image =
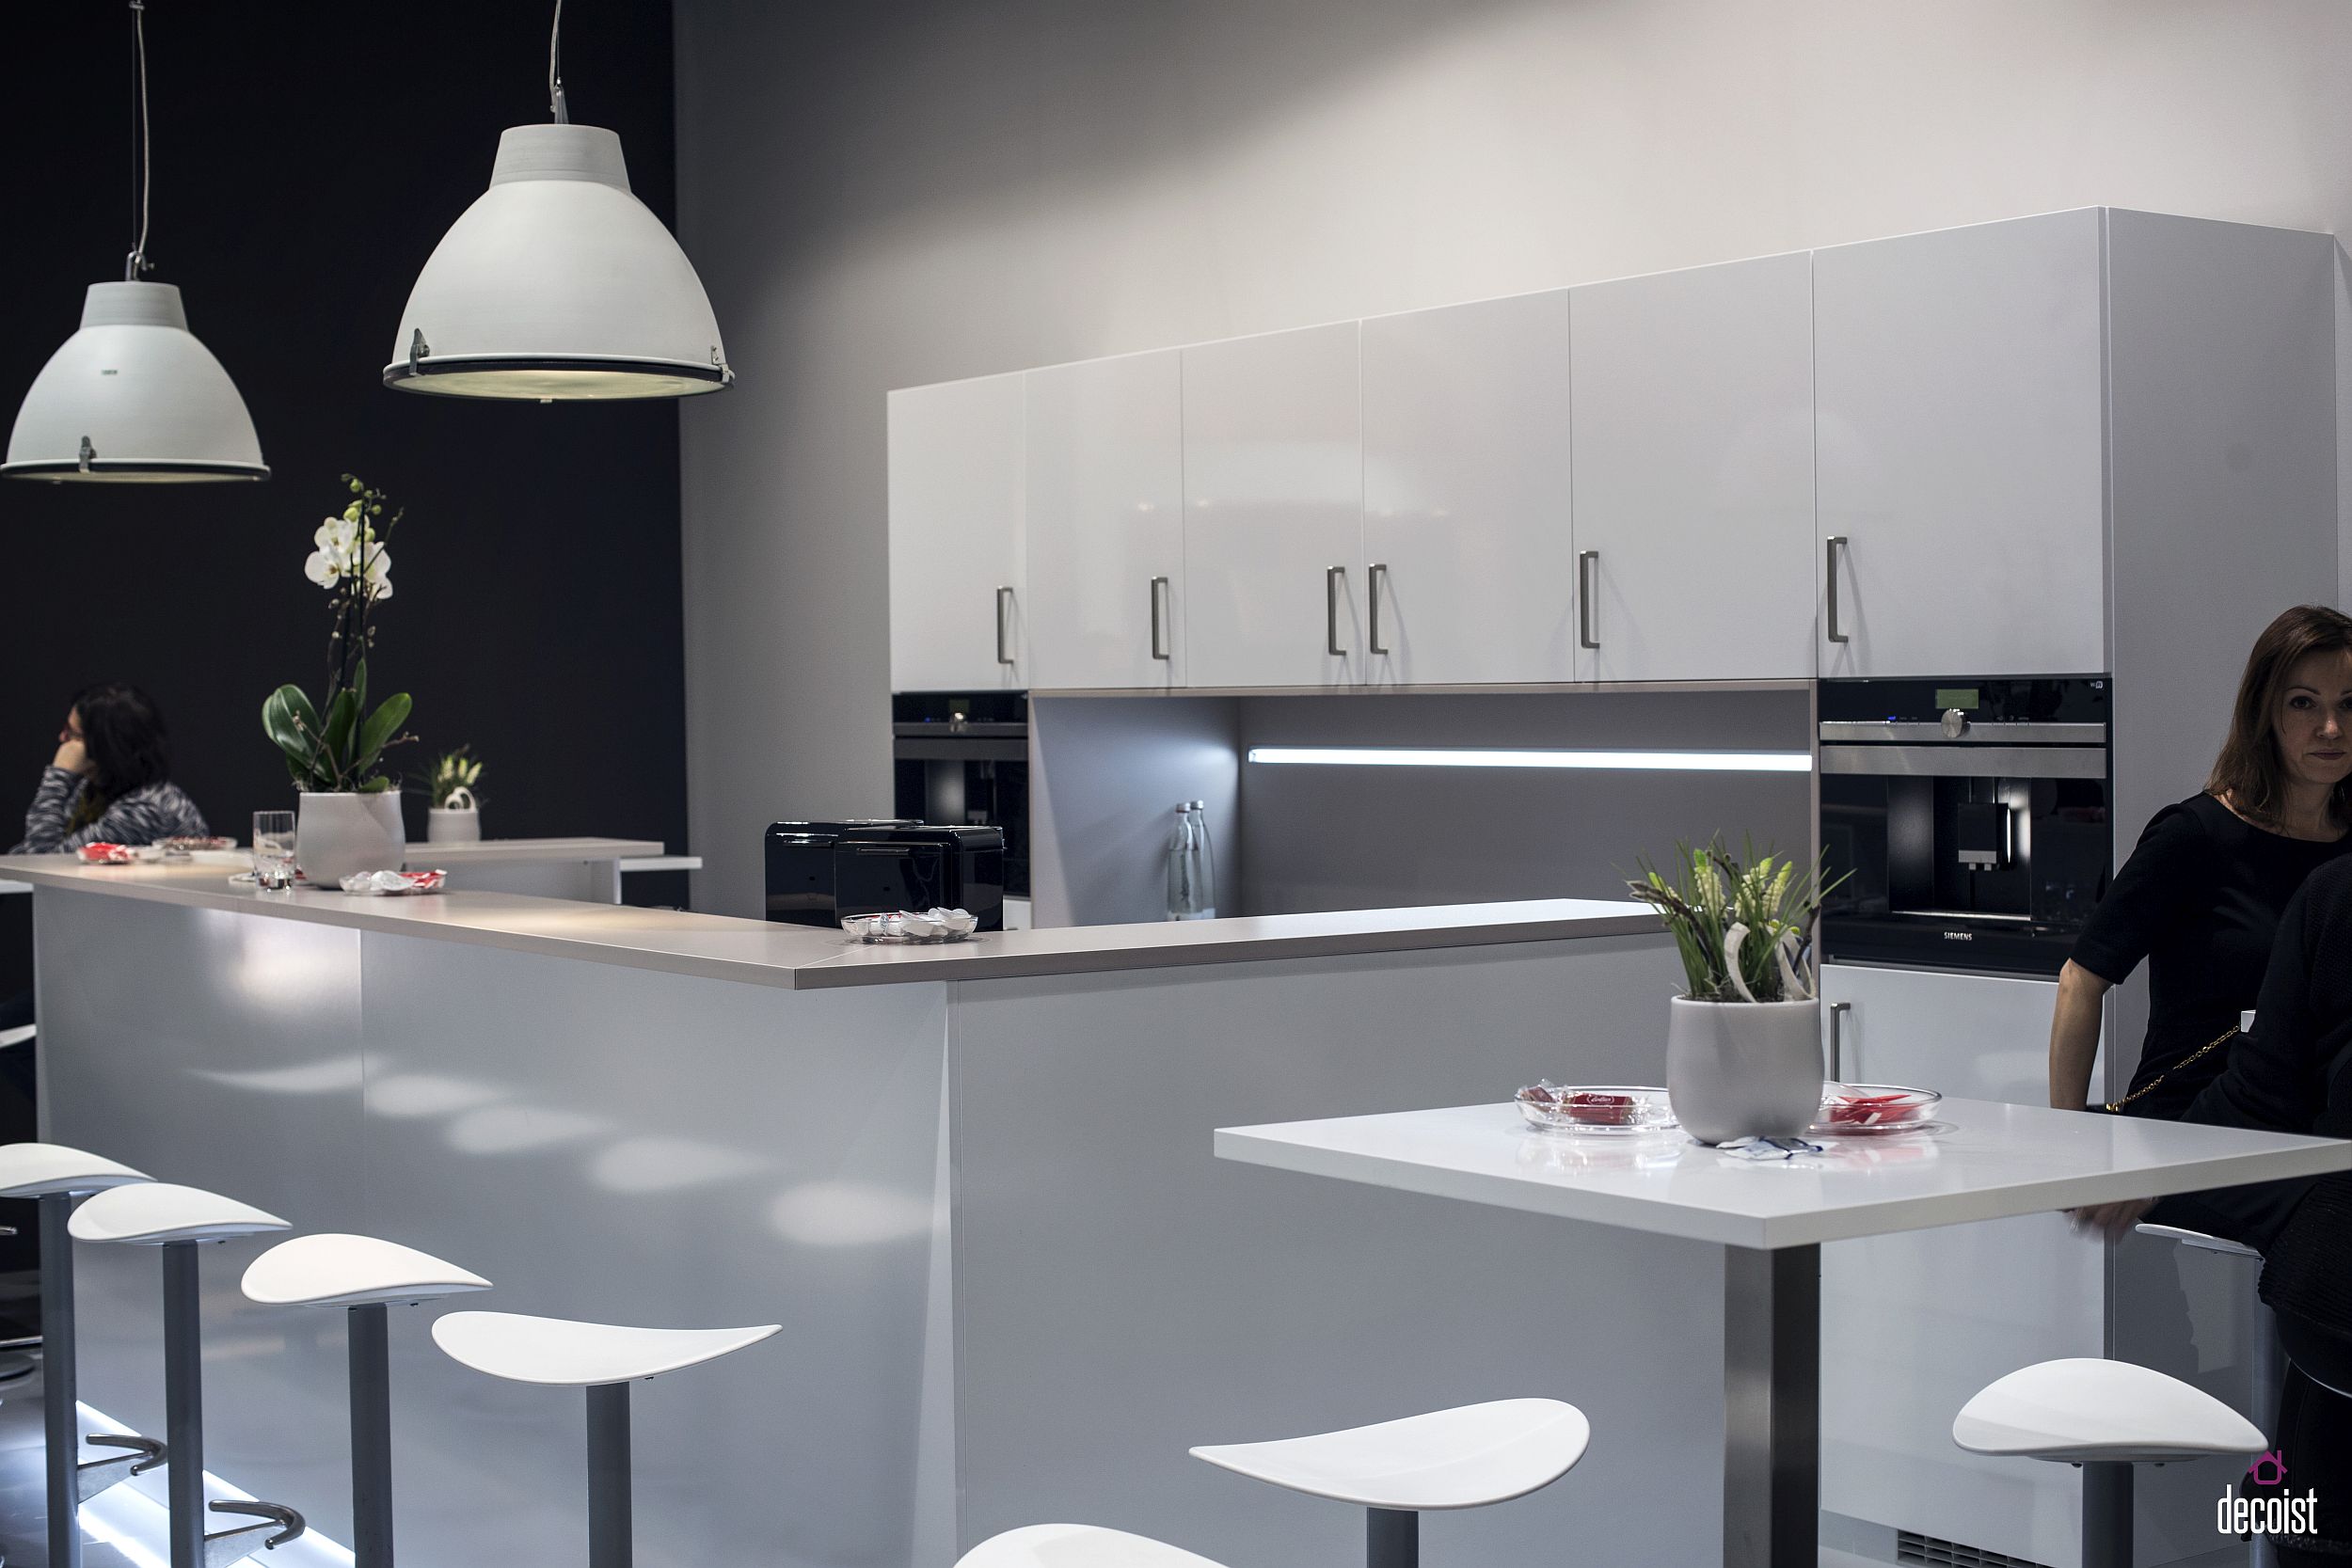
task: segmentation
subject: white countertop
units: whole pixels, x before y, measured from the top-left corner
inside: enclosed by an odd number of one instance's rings
[[[0,858],[0,879],[428,939],[460,942],[714,978],[795,989],[1075,974],[1267,959],[1353,955],[1660,932],[1655,913],[1632,901],[1546,900],[986,933],[943,947],[863,944],[838,932],[728,917],[492,893],[453,892],[417,897],[367,897],[313,890],[272,894],[231,884],[223,866],[180,864],[86,865],[70,856]]]
[[[411,842],[407,847],[409,863],[416,868],[445,868],[469,864],[540,862],[601,861],[664,856],[666,847],[660,841],[597,837],[493,839],[455,844]]]
[[[1746,1248],[1773,1249],[2352,1168],[2352,1142],[1965,1100],[1946,1100],[1938,1109],[1948,1132],[1815,1139],[1826,1152],[1765,1163],[1716,1151],[1677,1133],[1641,1138],[1562,1133],[1531,1129],[1511,1102],[1216,1130],[1214,1147],[1218,1157],[1411,1192]]]

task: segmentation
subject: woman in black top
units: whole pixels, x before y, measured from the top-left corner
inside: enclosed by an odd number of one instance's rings
[[[2085,1109],[2106,993],[2145,958],[2150,962],[2150,1022],[2129,1090],[2103,1108],[2176,1119],[2226,1066],[2240,1014],[2254,1006],[2282,910],[2311,872],[2352,848],[2352,618],[2327,607],[2302,606],[2280,614],[2258,639],[2242,676],[2230,733],[2203,792],[2157,814],[2108,890],[2061,973],[2050,1043],[2050,1099],[2058,1108]],[[2123,1218],[2099,1210],[2085,1216],[2112,1226]]]

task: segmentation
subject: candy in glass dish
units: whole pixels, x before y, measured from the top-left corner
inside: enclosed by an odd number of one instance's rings
[[[1933,1125],[1932,1117],[1943,1096],[1937,1091],[1896,1085],[1826,1083],[1820,1117],[1808,1131],[1809,1135],[1872,1135],[1922,1130]]]
[[[1515,1100],[1524,1119],[1531,1125],[1549,1131],[1585,1134],[1626,1136],[1663,1132],[1677,1127],[1663,1087],[1636,1085],[1560,1085],[1542,1079],[1535,1085],[1518,1090]]]
[[[843,930],[866,942],[938,943],[965,940],[977,929],[977,917],[961,909],[935,908],[921,911],[902,911],[844,917],[841,922]]]

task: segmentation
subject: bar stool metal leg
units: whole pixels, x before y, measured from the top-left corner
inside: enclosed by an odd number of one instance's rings
[[[46,1519],[49,1568],[82,1568],[78,1508],[80,1499],[78,1414],[72,1241],[68,1229],[74,1200],[71,1193],[57,1192],[38,1198],[40,1271],[40,1308],[43,1340],[43,1414],[46,1452]]]
[[[633,1554],[633,1527],[629,1384],[616,1383],[590,1386],[586,1390],[589,1503],[589,1568],[631,1568]]]
[[[1417,1512],[1375,1508],[1367,1511],[1367,1568],[1419,1568],[1419,1515]]]
[[[393,1558],[391,1453],[387,1305],[377,1302],[350,1307],[348,1315],[349,1406],[355,1560],[359,1568],[391,1568]]]
[[[204,1510],[199,1281],[198,1243],[178,1241],[162,1246],[167,1467],[168,1534],[171,1568],[203,1568]]]
[[[2133,1466],[2122,1462],[2092,1462],[2082,1465],[2082,1498],[2083,1568],[2133,1568]]]

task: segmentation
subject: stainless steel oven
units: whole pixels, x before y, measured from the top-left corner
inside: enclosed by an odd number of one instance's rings
[[[1931,969],[2055,974],[2106,886],[2111,860],[2110,683],[2104,677],[1822,681],[1820,686],[1820,839],[1828,877],[1844,879],[1824,902],[1820,948],[1824,961],[1889,963]]]

